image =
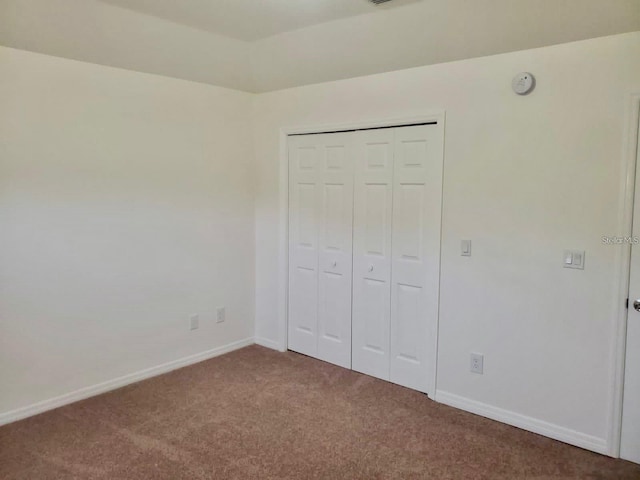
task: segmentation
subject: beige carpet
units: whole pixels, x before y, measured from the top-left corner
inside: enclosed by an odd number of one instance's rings
[[[640,479],[640,466],[586,451],[432,402],[423,394],[293,353],[284,354],[254,346],[0,428],[0,479],[80,479],[303,479],[491,479],[499,480],[534,479]]]

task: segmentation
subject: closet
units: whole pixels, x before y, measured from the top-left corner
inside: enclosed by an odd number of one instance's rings
[[[435,367],[438,303],[442,183],[442,135],[436,124],[409,126],[289,136],[289,281],[288,346],[291,350],[427,393],[432,385]]]

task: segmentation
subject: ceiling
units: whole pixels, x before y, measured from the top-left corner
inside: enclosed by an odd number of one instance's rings
[[[250,92],[260,92],[533,48],[640,30],[640,0],[394,0],[382,6],[374,6],[366,0],[0,0],[0,45],[83,61],[210,84]]]
[[[244,41],[254,41],[285,32],[342,18],[378,11],[422,0],[396,0],[384,5],[377,6],[366,0],[178,0],[100,0],[100,1],[179,23]]]

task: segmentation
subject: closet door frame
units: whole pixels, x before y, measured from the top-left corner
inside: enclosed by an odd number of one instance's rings
[[[446,115],[444,110],[432,110],[417,116],[386,119],[375,119],[352,123],[339,123],[308,126],[293,126],[280,128],[279,135],[280,152],[279,157],[279,195],[278,276],[278,295],[277,299],[278,311],[277,325],[278,329],[277,341],[256,337],[255,343],[281,351],[287,351],[288,337],[289,245],[289,136],[294,135],[334,132],[379,128],[398,127],[433,123],[432,128],[437,130],[435,137],[438,141],[439,156],[444,165],[444,147],[445,119]],[[435,345],[433,345],[433,356],[430,393],[433,398],[436,392],[437,350],[438,327],[437,322],[433,327],[435,334]]]

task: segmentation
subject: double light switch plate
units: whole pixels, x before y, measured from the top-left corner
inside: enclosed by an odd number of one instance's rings
[[[564,253],[563,268],[579,269],[584,269],[585,257],[585,251],[571,250],[565,250]]]

